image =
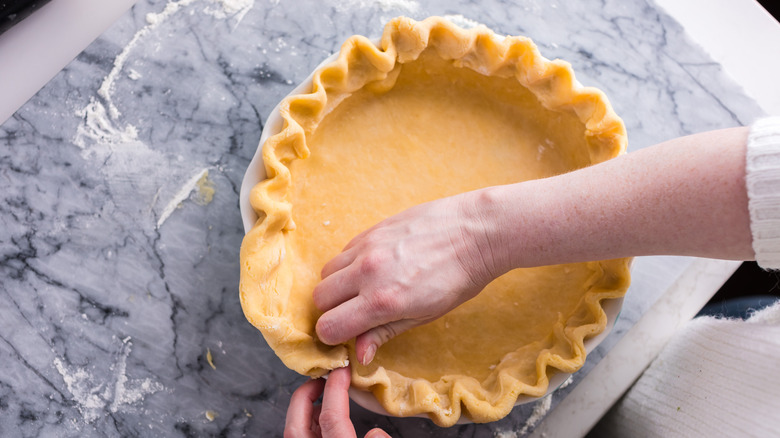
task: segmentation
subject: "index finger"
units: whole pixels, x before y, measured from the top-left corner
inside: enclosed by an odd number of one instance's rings
[[[349,367],[334,369],[329,373],[327,381],[325,385],[325,392],[323,396],[323,409],[327,408],[336,410],[340,412],[349,414],[349,403],[348,390],[350,386],[351,378],[351,373]]]
[[[317,321],[315,326],[315,330],[320,340],[324,343],[330,345],[337,345],[347,341],[385,322],[369,317],[370,313],[362,303],[366,300],[359,295],[325,312]]]
[[[294,392],[291,398],[286,417],[285,428],[285,437],[317,437],[312,430],[312,416],[314,408],[313,403],[322,395],[324,387],[324,382],[320,379],[307,381]]]
[[[319,422],[322,431],[323,437],[336,437],[341,438],[352,437],[356,437],[356,433],[349,416],[349,401],[348,390],[350,385],[351,373],[349,366],[331,371],[326,382]]]

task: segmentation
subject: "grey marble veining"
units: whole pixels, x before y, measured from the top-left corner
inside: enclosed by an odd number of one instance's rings
[[[629,128],[630,150],[692,132],[750,123],[761,112],[703,51],[687,40],[681,27],[651,3],[638,0],[553,3],[541,1],[479,1],[350,0],[346,1],[184,0],[177,2],[141,0],[0,128],[0,405],[0,436],[281,436],[289,395],[305,378],[285,368],[243,316],[238,299],[238,250],[243,234],[238,208],[238,186],[257,145],[265,116],[315,66],[352,34],[379,36],[384,22],[395,16],[452,15],[457,22],[477,21],[500,33],[530,36],[548,59],[559,57],[572,63],[581,83],[604,89]],[[691,262],[686,258],[654,257],[637,260],[633,283],[617,328],[570,385],[553,394],[552,407],[570,390]],[[425,419],[389,419],[352,407],[359,434],[378,424],[398,437],[517,436],[534,428],[527,420],[540,405],[528,403],[497,423],[440,429]]]

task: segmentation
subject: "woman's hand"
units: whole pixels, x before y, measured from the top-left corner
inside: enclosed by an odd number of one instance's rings
[[[288,438],[345,438],[356,437],[356,433],[349,417],[349,405],[348,390],[350,383],[350,368],[342,368],[331,371],[327,380],[321,379],[307,381],[293,393],[287,413],[284,436]],[[373,429],[366,434],[365,438],[391,438],[382,429]],[[322,405],[318,406],[313,405],[322,394],[323,396]]]
[[[487,233],[490,228],[479,210],[473,208],[473,199],[480,192],[470,192],[418,205],[387,219],[355,237],[340,254],[325,265],[322,271],[322,281],[313,291],[314,304],[324,313],[317,322],[316,331],[321,341],[334,345],[356,337],[356,354],[363,365],[370,363],[378,347],[403,331],[434,320],[476,295],[494,278],[501,273]]]

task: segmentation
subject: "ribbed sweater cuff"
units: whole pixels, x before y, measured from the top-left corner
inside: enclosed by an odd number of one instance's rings
[[[772,117],[759,120],[753,124],[749,133],[746,156],[746,183],[752,235],[753,240],[752,244],[757,263],[765,269],[780,269],[780,117]]]

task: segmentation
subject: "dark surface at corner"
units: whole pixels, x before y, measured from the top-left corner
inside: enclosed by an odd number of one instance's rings
[[[744,262],[723,286],[719,290],[712,298],[708,304],[721,303],[725,301],[752,296],[773,296],[780,297],[780,271],[767,271],[759,267],[756,262]]]
[[[776,20],[780,21],[780,2],[777,2],[777,0],[757,0]]]
[[[0,0],[0,33],[2,33],[21,21],[50,0]]]

